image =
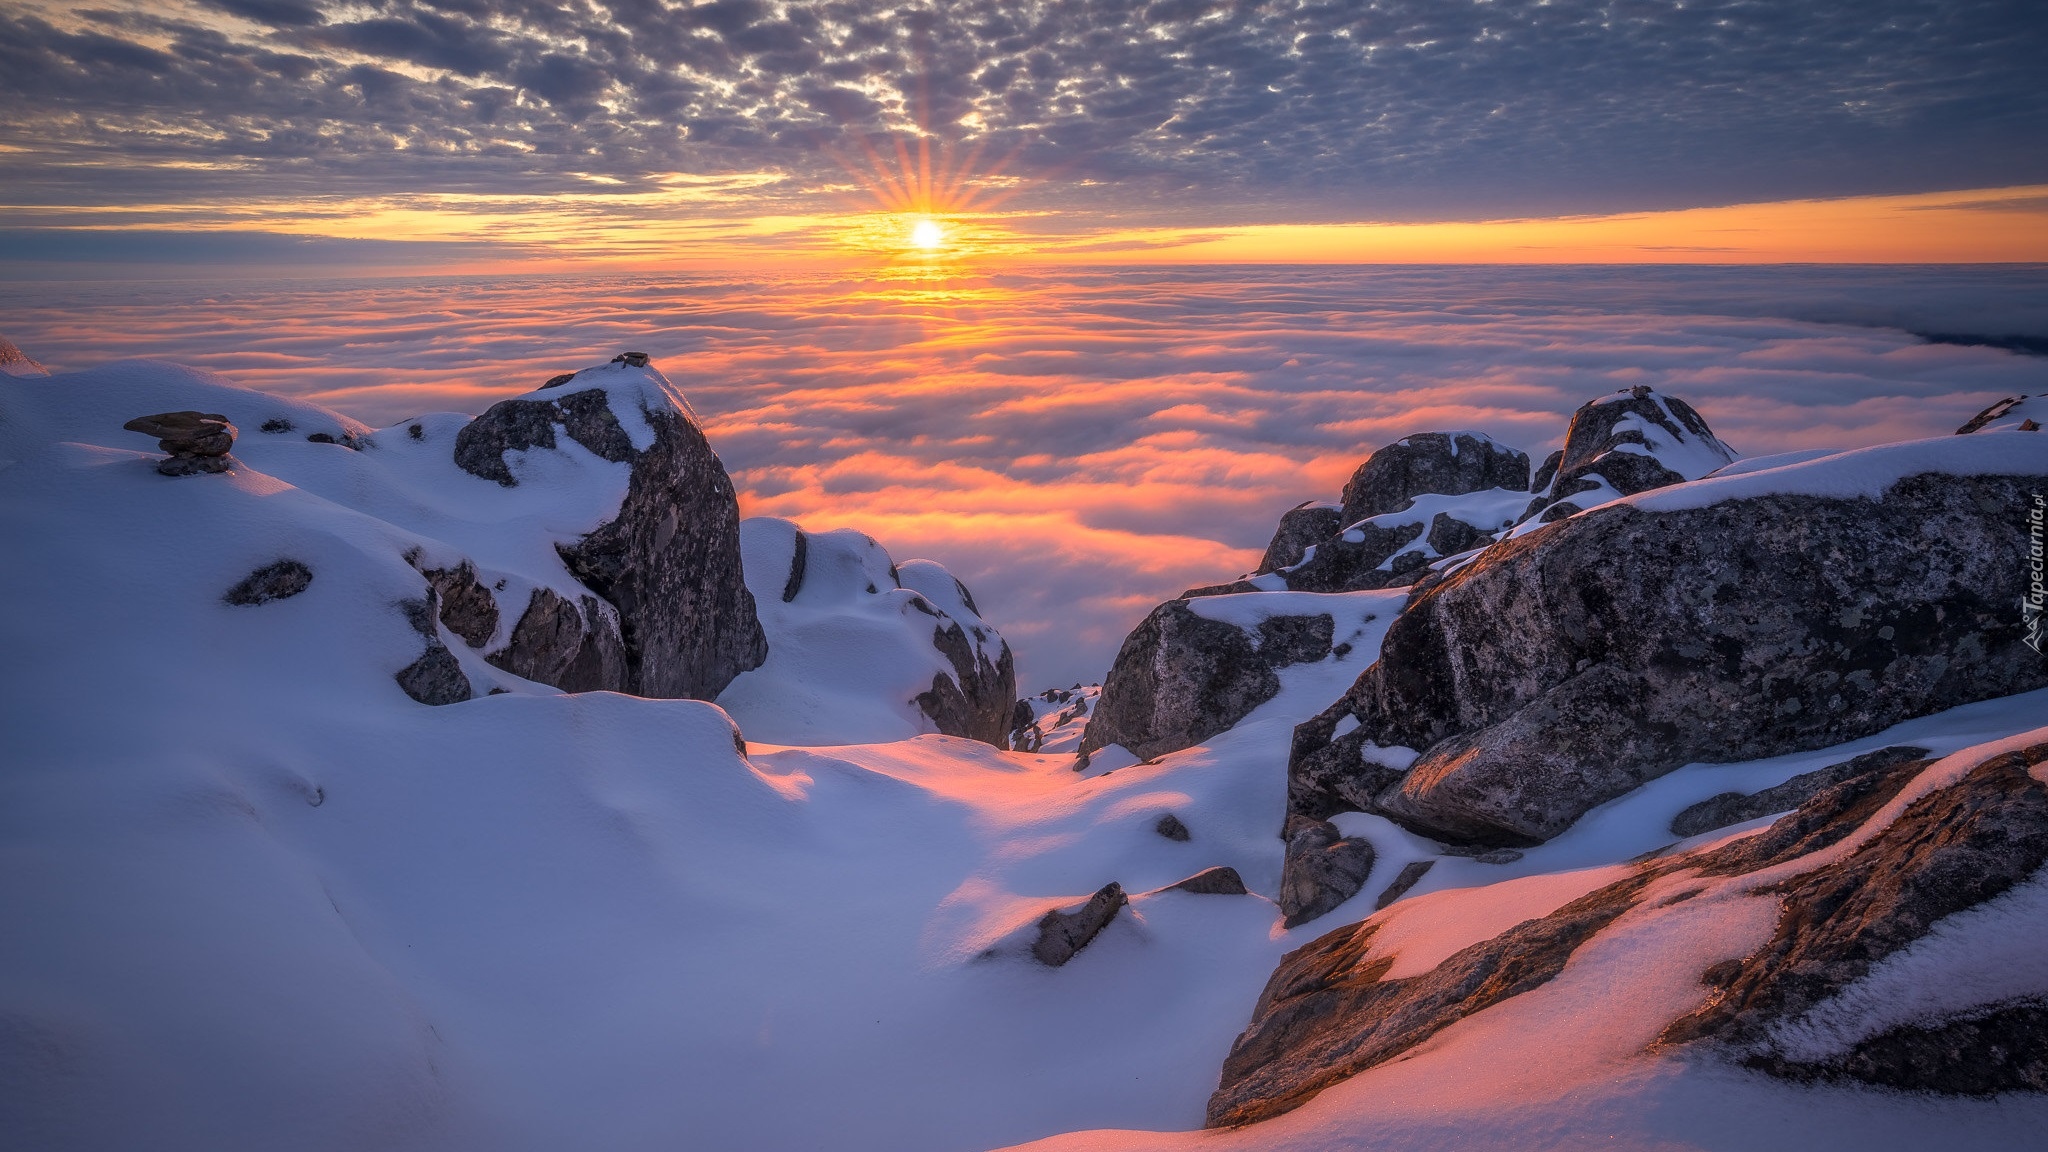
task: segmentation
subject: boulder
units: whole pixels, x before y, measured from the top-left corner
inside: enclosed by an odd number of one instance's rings
[[[2021,641],[2025,537],[2013,528],[2013,514],[2042,476],[1904,475],[1874,499],[1780,492],[1671,506],[1616,504],[1497,545],[1416,597],[1388,632],[1379,659],[1338,703],[1298,728],[1290,761],[1290,797],[1295,811],[1374,810],[1438,840],[1520,847],[1553,837],[1591,808],[1689,761],[1741,761],[1822,747],[1866,736],[1904,719],[2048,684],[2048,665]],[[1771,473],[1821,491],[1868,465],[1850,454]],[[1399,748],[1420,754],[1397,780],[1367,749]],[[1359,722],[1347,749],[1334,734],[1347,715]]]
[[[1285,833],[1286,844],[1279,904],[1285,928],[1292,928],[1315,919],[1343,904],[1363,888],[1375,861],[1375,851],[1365,838],[1345,838],[1332,823],[1296,815],[1288,818]]]
[[[729,478],[688,406],[657,371],[619,360],[538,393],[498,403],[463,428],[455,440],[455,463],[473,474],[511,488],[518,483],[503,455],[508,451],[556,447],[557,430],[604,460],[631,464],[627,490],[615,516],[576,542],[557,547],[566,566],[582,583],[617,610],[625,665],[624,690],[644,696],[712,700],[740,673],[762,664],[768,647],[742,574],[736,498]],[[641,434],[637,441],[620,417],[622,409]]]
[[[538,587],[532,590],[527,604],[503,648],[487,653],[484,658],[492,665],[519,676],[571,692],[594,691],[622,691],[627,678],[627,661],[615,611],[588,593],[571,601],[550,588]]]
[[[1684,400],[1659,394],[1648,386],[1641,385],[1585,403],[1573,414],[1557,464],[1544,463],[1551,478],[1519,518],[1552,521],[1624,496],[1703,477],[1737,459],[1737,454],[1715,437],[1705,420]]]
[[[1256,633],[1197,613],[1186,600],[1175,600],[1159,606],[1123,642],[1080,743],[1081,764],[1095,751],[1115,743],[1144,760],[1193,746],[1229,728],[1280,691],[1276,668],[1324,658],[1331,650],[1335,622],[1329,615],[1272,617],[1262,621]]]
[[[1096,937],[1129,901],[1120,883],[1111,882],[1096,892],[1083,904],[1071,910],[1056,909],[1046,913],[1038,923],[1037,936],[1031,948],[1033,958],[1050,967],[1061,967]]]
[[[1490,489],[1504,488],[1526,492],[1529,487],[1529,460],[1526,454],[1501,444],[1481,432],[1457,431],[1417,433],[1376,450],[1355,472],[1343,490],[1340,523],[1345,525],[1406,509],[1415,497],[1426,494],[1458,495]]]
[[[304,591],[311,583],[314,575],[308,566],[296,559],[284,558],[255,570],[228,590],[222,598],[228,605],[251,606],[292,597]]]
[[[473,694],[472,686],[458,660],[441,639],[435,624],[437,613],[437,595],[430,584],[423,598],[401,602],[399,606],[411,627],[425,640],[425,649],[416,660],[395,674],[395,679],[403,691],[417,702],[433,706],[445,705],[469,700]]]
[[[122,428],[157,438],[161,449],[170,455],[157,465],[157,470],[166,477],[227,472],[231,467],[228,457],[236,436],[236,428],[225,415],[192,411],[175,411],[139,417],[126,421]]]
[[[1178,842],[1188,842],[1191,838],[1191,833],[1184,823],[1175,815],[1169,812],[1161,815],[1154,825],[1154,832],[1167,839]]]
[[[1345,522],[1342,518],[1340,505],[1319,501],[1309,501],[1298,505],[1284,514],[1254,574],[1262,574],[1299,563],[1308,548],[1336,535]]]

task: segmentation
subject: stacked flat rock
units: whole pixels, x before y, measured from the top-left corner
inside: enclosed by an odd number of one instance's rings
[[[227,458],[236,436],[236,428],[224,415],[185,410],[137,417],[124,424],[124,429],[158,438],[160,448],[169,455],[156,466],[159,473],[169,476],[227,472],[231,466]]]

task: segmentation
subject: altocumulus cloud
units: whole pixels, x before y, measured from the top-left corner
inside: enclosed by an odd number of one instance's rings
[[[833,157],[921,124],[944,142],[979,148],[1031,183],[1019,207],[1102,211],[1102,185],[1115,185],[1117,218],[1178,223],[1429,217],[1612,211],[1805,196],[2013,185],[2048,180],[2037,128],[2047,108],[2048,8],[2012,0],[1865,0],[1859,3],[1760,4],[1744,0],[1167,0],[915,0],[881,5],[849,0],[588,0],[570,5],[530,0],[195,0],[74,7],[28,1],[0,14],[0,142],[11,151],[4,185],[12,204],[80,207],[267,196],[460,192],[541,195],[605,180],[621,193],[648,189],[674,174],[772,173],[782,182],[748,197],[748,210],[845,180]]]
[[[1027,687],[1099,678],[1125,632],[1158,600],[1248,569],[1281,511],[1306,498],[1331,498],[1370,449],[1417,430],[1478,427],[1538,456],[1557,444],[1573,407],[1612,389],[1647,383],[1690,399],[1746,455],[1944,434],[1999,394],[2040,391],[2046,362],[1995,348],[1925,343],[1908,330],[2048,337],[2048,274],[2023,267],[1918,269],[1472,269],[1071,272],[873,285],[822,279],[552,278],[226,285],[71,285],[0,288],[10,337],[57,370],[138,354],[212,367],[246,386],[315,399],[382,426],[434,408],[471,411],[625,348],[645,348],[689,394],[741,490],[742,511],[870,532],[900,558],[931,556],[959,573],[1016,646]]]

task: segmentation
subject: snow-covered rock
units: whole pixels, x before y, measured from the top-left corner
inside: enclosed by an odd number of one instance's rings
[[[1101,693],[1101,686],[1076,684],[1069,688],[1053,688],[1019,700],[1013,714],[1009,746],[1017,751],[1048,754],[1071,753],[1078,749],[1087,724]]]
[[[2048,441],[2020,432],[1943,439],[1869,449],[1646,492],[1495,546],[1420,594],[1391,628],[1380,660],[1345,697],[1297,733],[1291,791],[1297,810],[1316,816],[1347,808],[1374,811],[1446,840],[1527,845],[1556,835],[1588,810],[1690,760],[1744,760],[1840,742],[1924,713],[2048,684],[2048,664],[2023,643],[2020,605],[2028,570],[2017,518],[2030,493],[2048,483]],[[1419,751],[1408,765],[1365,754],[1365,746]]]
[[[1375,451],[1356,470],[1343,490],[1340,523],[1348,525],[1408,508],[1413,499],[1427,494],[1454,496],[1494,489],[1529,491],[1529,457],[1523,452],[1502,444],[1481,432],[1461,431],[1415,433]]]
[[[1016,708],[1014,657],[998,631],[981,618],[970,592],[942,566],[926,559],[894,563],[878,541],[854,530],[807,532],[789,520],[753,517],[739,525],[746,577],[769,641],[766,662],[735,679],[718,699],[753,740],[804,745],[869,743],[937,732],[1005,747]]]
[[[1253,575],[1259,575],[1298,564],[1309,548],[1335,536],[1345,523],[1342,506],[1331,502],[1310,500],[1303,503],[1284,513]]]
[[[1633,494],[1705,476],[1737,459],[1738,454],[1718,439],[1701,416],[1688,403],[1641,385],[1588,402],[1574,413],[1557,461],[1545,461],[1547,481],[1519,519],[1549,522]]]
[[[713,699],[740,673],[762,664],[767,643],[741,571],[737,504],[732,484],[684,396],[645,357],[621,357],[606,365],[557,378],[533,393],[500,402],[460,429],[453,447],[461,469],[510,489],[519,486],[519,465],[535,450],[560,450],[557,432],[601,460],[629,466],[626,491],[604,524],[558,549],[565,564],[586,587],[616,608],[625,679],[618,684],[592,684],[652,697]],[[574,647],[558,642],[545,654],[511,659],[520,669],[610,669],[596,649],[612,647],[601,622],[569,603],[581,597],[530,600],[521,618],[534,617],[526,635],[567,636],[572,624],[583,630]],[[589,659],[560,658],[561,651],[580,652],[592,648]]]
[[[2006,398],[1989,406],[1959,428],[1958,435],[1986,431],[2005,431],[2012,430],[2039,431],[2048,423],[2048,396],[2021,395]]]
[[[47,376],[48,372],[42,365],[28,356],[10,340],[0,335],[0,375],[15,377],[32,377]]]

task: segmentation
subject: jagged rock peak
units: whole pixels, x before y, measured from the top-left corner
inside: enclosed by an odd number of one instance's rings
[[[1703,477],[1737,459],[1739,454],[1717,438],[1701,415],[1680,398],[1660,394],[1645,384],[1584,403],[1573,415],[1557,464],[1544,463],[1551,479],[1530,504],[1522,519],[1540,516],[1547,522],[1628,495]]]
[[[1343,490],[1340,524],[1349,525],[1369,518],[1406,510],[1415,497],[1426,494],[1457,495],[1497,488],[1528,491],[1530,459],[1524,452],[1501,444],[1483,433],[1461,430],[1412,434],[1373,452],[1355,472]]]
[[[556,430],[603,460],[631,465],[627,491],[614,518],[558,552],[573,575],[618,611],[627,690],[643,696],[713,699],[740,673],[761,665],[768,646],[742,573],[736,497],[730,479],[682,393],[643,357],[635,356],[575,373],[566,381],[494,405],[458,433],[453,453],[463,470],[510,488],[520,482],[507,452],[560,448]],[[565,611],[548,604],[542,610],[560,622]],[[595,651],[585,663],[594,668],[605,662]]]

